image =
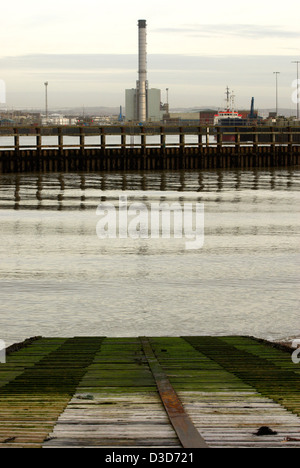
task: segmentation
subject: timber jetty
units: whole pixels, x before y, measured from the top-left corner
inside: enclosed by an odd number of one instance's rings
[[[48,338],[33,338],[7,349],[6,363],[0,364],[0,448],[100,448],[164,448],[168,450],[194,448],[300,448],[300,367],[292,362],[290,349],[250,337],[217,337],[193,336],[172,338],[164,337],[108,338],[102,337]]]
[[[300,164],[300,127],[267,127],[263,126],[230,128],[226,130],[216,127],[195,127],[108,126],[104,127],[26,127],[10,128],[0,127],[0,173],[53,172],[78,172],[148,170],[189,170],[198,169],[263,168],[296,166]]]

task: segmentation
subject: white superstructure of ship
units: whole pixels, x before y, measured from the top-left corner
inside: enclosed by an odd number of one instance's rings
[[[214,125],[220,125],[224,126],[239,125],[240,121],[243,119],[242,115],[238,112],[234,110],[234,101],[235,95],[234,97],[233,91],[231,94],[228,86],[226,89],[226,108],[223,110],[221,110],[215,115],[214,120]]]

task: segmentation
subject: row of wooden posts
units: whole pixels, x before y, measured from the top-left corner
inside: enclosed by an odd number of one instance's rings
[[[188,169],[244,168],[261,167],[286,167],[300,164],[300,128],[294,127],[285,128],[277,127],[268,128],[260,127],[242,127],[231,129],[208,127],[159,127],[155,128],[139,127],[110,127],[61,127],[0,129],[0,173],[15,172],[89,171]],[[1,146],[1,136],[14,136],[14,146]],[[20,145],[21,136],[35,136],[35,144]],[[46,136],[57,137],[57,144],[44,144],[42,139]],[[65,136],[79,137],[79,144],[69,144],[64,141]],[[120,142],[110,143],[105,139],[109,135],[120,136]],[[159,135],[159,143],[149,143],[146,136]],[[85,137],[100,136],[99,143],[88,143]],[[167,142],[168,135],[178,135],[178,142],[172,143]],[[187,136],[195,135],[194,142],[187,141]],[[139,136],[139,142],[131,141],[131,136]],[[216,140],[211,141],[213,134]]]
[[[160,136],[160,148],[172,147],[199,146],[197,147],[207,146],[240,145],[246,142],[254,145],[265,144],[275,145],[279,143],[295,144],[300,142],[300,127],[234,127],[230,128],[222,127],[149,127],[128,127],[124,126],[118,127],[114,126],[98,127],[72,127],[16,128],[0,129],[0,143],[1,143],[1,136],[14,136],[14,145],[5,147],[0,144],[1,149],[26,149],[26,145],[20,145],[20,136],[36,136],[36,140],[35,149],[39,149],[55,147],[63,150],[67,146],[68,148],[77,147],[83,150],[86,149],[86,142],[85,138],[89,136],[100,136],[99,144],[88,144],[88,148],[96,147],[103,150],[107,148],[118,147],[125,148],[134,146],[143,148],[158,147],[157,143],[148,143],[146,140],[148,136],[156,135]],[[42,145],[42,138],[46,136],[57,136],[57,145]],[[64,136],[70,136],[79,137],[79,144],[69,145],[64,145]],[[112,144],[107,144],[106,137],[110,135],[120,136],[120,143]],[[179,139],[178,143],[166,143],[167,135],[178,135]],[[197,143],[186,143],[186,135],[197,135],[198,139]],[[140,136],[140,143],[127,143],[127,137]],[[211,143],[209,137],[215,135],[216,143]]]

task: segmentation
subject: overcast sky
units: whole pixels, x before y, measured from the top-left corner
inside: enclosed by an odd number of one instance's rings
[[[150,87],[162,88],[162,100],[166,97],[165,89],[169,88],[170,107],[223,106],[225,89],[227,85],[235,92],[237,107],[249,107],[253,95],[258,108],[275,107],[275,71],[279,71],[279,107],[294,108],[291,96],[293,91],[292,84],[296,77],[296,65],[292,64],[292,60],[300,60],[300,0],[291,0],[285,4],[268,0],[252,0],[246,3],[239,0],[216,0],[207,3],[196,0],[154,0],[143,2],[135,0],[103,2],[99,0],[52,0],[46,3],[39,0],[16,0],[1,3],[0,41],[2,45],[0,57],[0,80],[5,80],[7,92],[6,103],[8,107],[44,107],[44,82],[49,81],[49,106],[113,106],[124,105],[126,88],[135,87],[137,76],[137,19],[147,19],[148,75]]]

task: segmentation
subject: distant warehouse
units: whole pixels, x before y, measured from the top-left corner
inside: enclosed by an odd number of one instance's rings
[[[182,113],[178,112],[170,112],[169,117],[167,121],[171,123],[178,124],[182,123],[187,124],[210,125],[214,125],[214,118],[217,111],[208,109],[208,110],[199,111],[195,112]]]

